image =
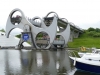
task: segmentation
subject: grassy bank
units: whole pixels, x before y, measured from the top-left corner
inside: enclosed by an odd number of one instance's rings
[[[100,38],[77,38],[76,40],[75,38],[73,42],[69,42],[68,45],[69,47],[74,48],[80,47],[83,46],[91,48],[92,47],[100,48]]]
[[[68,47],[75,48],[83,46],[89,48],[93,47],[100,48],[100,37],[94,37],[90,36],[86,33],[84,33],[78,38],[74,38],[73,42],[69,42],[68,45]]]

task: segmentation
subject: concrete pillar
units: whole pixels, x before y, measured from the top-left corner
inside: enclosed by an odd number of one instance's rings
[[[74,32],[74,38],[78,38],[79,34],[79,32]]]
[[[69,42],[72,42],[73,40],[74,34],[74,30],[70,30],[71,33],[70,34]]]

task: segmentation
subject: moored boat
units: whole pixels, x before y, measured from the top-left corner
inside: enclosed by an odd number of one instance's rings
[[[96,50],[92,53],[84,53],[82,57],[80,58],[74,57],[70,57],[70,58],[73,62],[75,67],[79,70],[82,70],[95,73],[99,73],[100,75],[100,52],[97,50]]]
[[[97,53],[99,53],[100,51],[100,49],[98,49],[94,47],[90,49],[92,50],[91,51],[85,52],[78,52],[78,55],[81,57],[85,54]]]

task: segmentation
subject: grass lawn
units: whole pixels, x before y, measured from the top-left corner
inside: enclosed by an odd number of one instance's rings
[[[93,47],[100,48],[100,38],[88,37],[82,37],[84,38],[80,37],[82,38],[76,38],[72,41],[74,42],[69,42],[68,45],[68,47],[75,48],[82,47],[83,46],[89,48]]]

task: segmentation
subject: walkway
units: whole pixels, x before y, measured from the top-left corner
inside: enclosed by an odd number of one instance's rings
[[[0,46],[3,47],[16,47],[14,46],[18,45],[20,39],[16,37],[12,36],[11,36],[8,38],[6,38],[5,34],[1,32],[0,33]],[[27,43],[23,43],[24,46],[31,46]],[[3,36],[3,34],[4,34],[4,35]]]

